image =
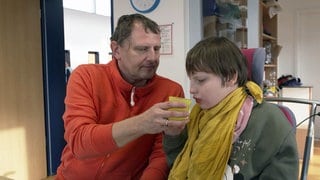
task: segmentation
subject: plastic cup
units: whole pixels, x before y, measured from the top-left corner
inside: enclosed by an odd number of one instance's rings
[[[189,112],[190,112],[191,100],[192,99],[180,98],[182,97],[169,96],[169,101],[172,102],[181,102],[185,104],[187,106],[184,108],[171,108],[168,110],[174,111]],[[186,118],[182,117],[171,117],[167,119],[171,120],[183,120]]]

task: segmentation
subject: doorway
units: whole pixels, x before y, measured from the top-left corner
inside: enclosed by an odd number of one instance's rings
[[[319,23],[317,23],[320,17],[320,8],[313,8],[309,9],[301,10],[297,12],[297,21],[296,25],[297,29],[296,38],[297,36],[296,59],[296,67],[297,75],[301,78],[303,83],[308,85],[312,84],[313,88],[311,96],[311,99],[320,100],[320,79],[316,78],[319,70],[319,60],[318,56],[320,49],[319,44],[318,46],[320,34],[319,29]],[[314,135],[315,138],[318,139],[320,138],[320,121],[319,117],[316,117]]]
[[[64,14],[64,21],[65,49],[70,52],[70,65],[71,69],[74,69],[81,64],[85,64],[92,63],[91,58],[92,51],[99,55],[99,63],[104,64],[111,60],[111,50],[109,46],[109,40],[111,36],[112,27],[111,8],[111,0],[85,0],[81,1],[67,0],[63,0]],[[94,61],[95,63],[98,61]]]
[[[63,0],[49,1],[51,0],[40,0],[41,4],[41,18],[42,48],[44,92],[45,116],[46,140],[47,168],[47,175],[50,176],[55,175],[57,168],[60,164],[61,153],[65,145],[64,136],[64,130],[62,116],[64,112],[64,100],[66,92],[65,55],[66,50],[69,50],[70,63],[71,67],[76,68],[77,64],[82,64],[73,60],[75,59],[83,60],[83,63],[88,63],[88,51],[100,52],[100,63],[104,63],[103,59],[109,59],[102,56],[109,53],[103,53],[95,48],[86,49],[82,56],[76,57],[76,52],[72,46],[66,42],[69,42],[68,37],[64,32],[66,28],[64,22],[64,15]],[[79,12],[80,10],[69,9],[73,12],[69,16],[75,16],[80,13],[82,18],[74,17],[80,25],[76,30],[80,32],[83,30],[86,22],[81,20],[88,20],[87,16],[98,16],[93,12]],[[103,25],[105,30],[111,33],[113,28],[113,14],[112,10],[113,0],[102,0],[109,2],[110,14],[109,20],[109,25]],[[76,49],[88,43],[81,38],[76,38],[73,43]],[[96,8],[95,12],[97,12],[98,2],[101,0],[83,0],[82,3],[96,2],[91,6]],[[92,34],[88,35],[83,35],[83,38],[90,39],[94,38]],[[102,41],[108,42],[109,37],[100,37]],[[68,1],[73,1],[79,5],[79,1],[69,0]],[[99,41],[95,40],[95,44],[99,44]],[[107,49],[109,45],[104,48]]]

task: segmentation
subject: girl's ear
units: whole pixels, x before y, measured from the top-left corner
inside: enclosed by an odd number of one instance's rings
[[[238,73],[235,73],[232,78],[227,81],[226,82],[226,86],[229,87],[234,86],[237,82]]]

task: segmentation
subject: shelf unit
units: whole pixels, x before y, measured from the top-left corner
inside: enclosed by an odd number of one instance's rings
[[[278,70],[278,56],[281,49],[281,47],[279,46],[277,41],[278,37],[278,33],[277,29],[278,19],[277,14],[273,14],[269,13],[270,8],[274,5],[269,5],[263,2],[265,1],[261,0],[259,2],[259,13],[260,21],[259,25],[260,30],[259,45],[260,47],[264,47],[266,50],[267,58],[266,56],[265,66],[264,71],[265,69],[264,81],[266,85],[267,86],[274,87],[272,86],[277,86]]]
[[[248,40],[247,36],[248,32],[247,23],[247,0],[240,0],[224,1],[218,2],[207,0],[203,0],[203,36],[204,38],[212,36],[223,36],[234,42],[240,48],[247,48],[248,44]],[[215,11],[216,6],[219,10]]]
[[[276,91],[278,75],[278,58],[281,48],[278,44],[278,32],[277,30],[278,18],[277,14],[272,14],[270,18],[269,8],[273,8],[274,4],[270,4],[268,0],[240,0],[222,1],[216,4],[211,4],[215,1],[203,0],[204,17],[203,18],[203,37],[216,36],[224,36],[236,43],[240,49],[250,48],[265,47],[267,55],[264,68],[264,80],[266,89],[271,89],[276,95]],[[213,7],[219,7],[222,11],[212,12]]]

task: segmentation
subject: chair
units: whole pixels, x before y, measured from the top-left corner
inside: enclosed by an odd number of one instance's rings
[[[311,147],[313,139],[314,126],[315,116],[320,115],[320,113],[317,113],[316,111],[317,106],[320,106],[320,101],[315,101],[311,100],[294,98],[280,97],[265,97],[264,100],[271,102],[276,102],[278,106],[287,118],[289,122],[294,128],[296,131],[296,119],[294,113],[288,107],[281,104],[283,102],[289,102],[293,103],[306,104],[310,105],[310,112],[309,117],[305,120],[309,120],[308,131],[306,138],[302,163],[302,167],[300,177],[301,180],[306,180],[307,178],[309,163],[310,159]],[[248,79],[253,81],[262,87],[263,82],[264,66],[265,58],[266,54],[264,48],[253,48],[249,49],[243,49],[241,50],[243,54],[247,59],[248,73]]]
[[[268,97],[264,99],[267,101],[276,102],[280,103],[285,102],[293,103],[304,104],[310,105],[310,111],[309,115],[305,120],[309,121],[306,138],[305,142],[304,151],[302,162],[302,166],[300,175],[300,179],[303,180],[307,180],[308,170],[312,148],[312,142],[314,138],[314,129],[315,117],[320,115],[320,113],[317,113],[317,107],[320,106],[320,101],[316,101],[312,100],[295,98],[283,97]]]
[[[263,84],[264,64],[266,56],[266,52],[264,48],[251,48],[249,49],[243,49],[241,50],[244,56],[246,57],[248,70],[248,79],[251,80],[261,86],[262,88]],[[296,120],[294,114],[288,107],[278,104],[278,106],[287,118],[291,125],[294,127],[296,126]]]
[[[251,48],[249,49],[243,49],[241,50],[244,56],[246,57],[248,70],[248,79],[251,80],[256,83],[262,87],[263,84],[264,64],[266,56],[266,53],[264,48]],[[296,120],[293,112],[287,107],[280,104],[277,104],[280,109],[284,114],[287,118],[290,124],[294,127],[296,126]]]
[[[266,54],[265,49],[263,48],[252,48],[250,49],[241,49],[241,50],[243,54],[246,58],[247,59],[248,73],[249,80],[251,80],[256,83],[262,87],[263,83],[264,69],[264,65]]]

